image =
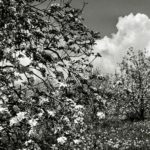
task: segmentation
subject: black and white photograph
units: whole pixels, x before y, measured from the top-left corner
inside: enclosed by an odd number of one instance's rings
[[[150,150],[150,0],[0,0],[0,150]]]

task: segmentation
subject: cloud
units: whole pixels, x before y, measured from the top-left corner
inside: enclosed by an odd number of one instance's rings
[[[127,16],[121,17],[119,17],[118,22],[116,26],[117,30],[117,32],[112,34],[112,36],[110,37],[105,36],[103,39],[99,40],[96,42],[97,44],[94,48],[96,52],[100,52],[102,56],[101,60],[99,61],[95,61],[95,66],[100,68],[101,69],[105,72],[110,73],[114,72],[117,66],[117,63],[121,61],[123,56],[126,54],[127,50],[131,47],[133,47],[135,51],[139,50],[143,50],[145,49],[147,50],[149,55],[150,55],[150,19],[147,15],[138,13],[138,14],[135,15],[131,13]]]

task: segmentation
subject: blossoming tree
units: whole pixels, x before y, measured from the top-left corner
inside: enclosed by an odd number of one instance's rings
[[[88,29],[83,23],[83,19],[81,16],[85,3],[82,9],[73,9],[70,1],[60,1],[24,0],[0,0],[0,81],[0,149],[26,149],[70,149],[70,146],[74,145],[76,146],[82,139],[84,144],[84,137],[82,136],[86,129],[83,122],[85,108],[80,104],[77,97],[75,102],[68,94],[68,83],[63,83],[63,78],[61,81],[58,74],[63,74],[63,76],[69,76],[78,78],[79,82],[82,80],[84,73],[88,71],[86,67],[90,67],[88,58],[92,55],[95,59],[100,54],[94,55],[92,47],[95,43],[95,39],[99,38],[99,34]],[[55,80],[58,84],[58,87],[54,82]]]
[[[149,105],[150,107],[149,98],[149,84],[150,80],[149,76],[150,70],[150,66],[149,64],[150,60],[147,52],[145,51],[139,51],[136,53],[131,49],[130,49],[120,65],[120,69],[121,73],[117,78],[116,83],[114,87],[115,91],[116,102],[118,105],[120,110],[127,115],[128,119],[135,120],[144,120],[147,116],[149,113]]]

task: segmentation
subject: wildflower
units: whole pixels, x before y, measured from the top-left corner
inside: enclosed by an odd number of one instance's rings
[[[104,119],[105,118],[105,114],[102,112],[97,112],[97,117],[100,119]]]
[[[57,137],[57,142],[61,144],[64,144],[67,140],[67,138],[63,136],[58,138]]]

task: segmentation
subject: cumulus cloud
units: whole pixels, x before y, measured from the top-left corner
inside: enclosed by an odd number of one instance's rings
[[[150,19],[147,15],[138,13],[138,14],[135,15],[131,13],[131,14],[128,15],[123,17],[119,17],[118,22],[116,26],[117,30],[117,32],[112,34],[111,38],[106,36],[102,39],[97,41],[97,45],[95,47],[95,51],[101,53],[102,57],[100,61],[95,61],[95,66],[100,68],[101,69],[105,72],[110,73],[114,72],[117,66],[117,63],[121,61],[123,56],[126,54],[127,50],[131,47],[133,47],[135,51],[139,50],[143,50],[146,49],[150,56]]]

